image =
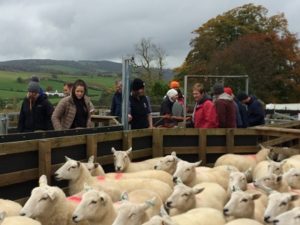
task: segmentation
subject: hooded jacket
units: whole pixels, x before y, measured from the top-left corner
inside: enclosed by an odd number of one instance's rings
[[[235,128],[237,127],[236,122],[236,109],[235,105],[233,101],[233,97],[232,96],[227,94],[228,93],[222,93],[222,94],[218,96],[218,97],[215,101],[215,105],[218,117],[219,124],[219,128]]]
[[[217,116],[216,109],[211,99],[206,95],[204,95],[202,99],[198,102],[196,104],[194,109],[193,116],[194,127],[197,128],[217,128],[218,126],[218,120]]]
[[[249,126],[255,126],[265,124],[265,112],[262,105],[257,99],[255,96],[250,96],[251,100],[247,103],[246,104],[248,107],[248,120]]]

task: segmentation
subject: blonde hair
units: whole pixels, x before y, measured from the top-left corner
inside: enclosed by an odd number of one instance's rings
[[[193,90],[192,88],[193,91],[197,91],[202,94],[203,93],[205,92],[203,84],[199,83],[195,83],[193,86]]]

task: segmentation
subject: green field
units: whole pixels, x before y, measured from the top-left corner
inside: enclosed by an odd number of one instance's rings
[[[114,81],[118,78],[114,77],[89,76],[60,75],[53,75],[45,73],[35,73],[33,74],[40,78],[40,85],[44,91],[51,89],[54,91],[62,92],[64,82],[73,82],[78,79],[84,80],[90,88],[88,90],[88,94],[91,98],[94,103],[97,103],[101,95],[102,90],[113,89]],[[0,98],[2,102],[9,103],[13,103],[19,107],[23,98],[26,96],[28,82],[31,77],[33,73],[23,72],[16,72],[0,71]],[[50,98],[50,101],[55,104],[61,99],[58,98]],[[97,106],[97,104],[94,105]]]

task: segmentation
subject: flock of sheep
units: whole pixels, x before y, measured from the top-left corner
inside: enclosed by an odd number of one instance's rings
[[[48,185],[46,176],[42,175],[39,180],[39,186],[33,189],[29,198],[23,207],[16,202],[0,199],[0,220],[2,225],[144,225],[260,225],[264,224],[277,225],[300,225],[300,155],[295,155],[285,159],[281,157],[279,161],[273,161],[274,157],[270,148],[262,146],[256,155],[249,155],[226,154],[218,158],[213,168],[200,166],[201,162],[187,162],[177,157],[175,152],[164,157],[155,158],[139,162],[130,162],[131,148],[126,151],[118,151],[112,148],[116,173],[106,173],[98,162],[94,162],[93,156],[86,164],[66,157],[66,162],[53,174],[57,180],[69,180],[69,198],[60,188]]]

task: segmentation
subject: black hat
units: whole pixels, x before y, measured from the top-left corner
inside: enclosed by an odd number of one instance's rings
[[[33,74],[30,80],[31,81],[35,82],[39,82],[40,81],[38,76],[34,75]]]
[[[32,92],[39,93],[40,89],[39,83],[37,82],[31,81],[30,83],[29,81],[28,88],[28,92]]]
[[[242,101],[248,98],[248,96],[245,92],[241,92],[237,95],[237,99],[240,101]]]
[[[213,94],[215,95],[219,95],[223,93],[224,93],[224,86],[220,83],[216,83],[213,87]]]
[[[132,90],[135,91],[142,89],[146,86],[145,85],[144,81],[140,80],[142,79],[137,78],[133,80],[132,85]]]

